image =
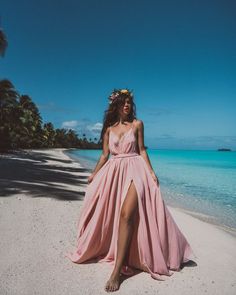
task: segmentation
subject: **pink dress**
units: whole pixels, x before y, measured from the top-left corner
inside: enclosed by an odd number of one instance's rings
[[[173,219],[161,196],[160,188],[153,179],[146,163],[142,156],[137,153],[137,140],[132,127],[120,138],[112,131],[110,131],[109,140],[109,147],[111,155],[107,162],[102,166],[93,179],[88,185],[78,221],[77,247],[75,251],[66,255],[73,263],[83,263],[90,260],[97,262],[106,262],[114,265],[116,257],[120,211],[132,179],[137,190],[138,200],[138,213],[134,224],[134,228],[128,252],[128,257],[124,262],[122,269],[122,274],[133,274],[135,268],[148,272],[155,279],[160,280],[164,280],[160,275],[165,275],[169,276],[174,273],[169,270],[174,270],[179,271],[181,264],[190,260],[190,256],[195,256],[187,240]]]

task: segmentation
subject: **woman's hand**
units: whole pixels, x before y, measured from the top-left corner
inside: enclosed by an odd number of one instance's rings
[[[158,188],[159,186],[159,182],[158,178],[153,170],[151,171],[151,175],[154,180],[157,184]]]
[[[96,174],[92,173],[91,174],[88,178],[88,183],[91,183],[95,175]]]

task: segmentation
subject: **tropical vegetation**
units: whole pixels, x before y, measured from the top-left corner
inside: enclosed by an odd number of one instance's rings
[[[92,149],[101,148],[101,142],[96,143],[92,141],[91,137],[88,141],[84,132],[81,139],[73,129],[57,128],[56,130],[51,122],[43,123],[43,121],[38,108],[29,95],[20,95],[10,80],[6,79],[2,79],[0,82],[0,151],[8,151],[14,149],[27,148],[81,148]],[[3,30],[0,27],[0,55],[4,56],[8,43],[7,38]],[[98,140],[95,136],[94,141]]]
[[[20,95],[10,80],[4,79],[0,81],[0,150],[3,151],[22,148],[28,149],[37,148],[81,148],[92,149],[101,148],[100,143],[93,142],[91,138],[87,139],[84,132],[81,139],[73,129],[57,128],[55,129],[51,122],[43,123],[43,121],[38,108],[29,95]],[[96,141],[96,136],[93,140]]]

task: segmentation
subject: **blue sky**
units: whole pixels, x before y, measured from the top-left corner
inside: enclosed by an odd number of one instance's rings
[[[4,58],[0,58],[0,78],[9,78],[20,93],[30,95],[37,105],[45,122],[51,121],[55,127],[73,127],[79,134],[86,133],[88,137],[99,137],[101,129],[104,112],[108,105],[108,97],[113,88],[128,88],[133,90],[137,111],[137,117],[144,121],[145,143],[149,148],[190,149],[215,149],[219,147],[236,148],[236,2],[232,0],[188,1],[121,0],[117,1],[109,0],[58,1],[53,0],[29,1],[24,0],[18,1],[2,0],[0,13],[2,26],[7,35],[9,44]]]

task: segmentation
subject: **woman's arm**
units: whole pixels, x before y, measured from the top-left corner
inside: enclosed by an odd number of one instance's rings
[[[144,159],[145,160],[150,171],[151,173],[153,170],[153,169],[149,158],[145,148],[144,141],[144,125],[142,120],[140,120],[137,122],[138,138],[138,143],[140,154]]]
[[[156,177],[155,172],[152,167],[150,160],[145,148],[144,141],[144,125],[141,119],[137,122],[138,138],[138,143],[140,154],[143,158],[147,164],[147,165],[154,180],[158,182],[156,183],[159,184],[158,178]]]
[[[103,151],[92,173],[94,176],[106,162],[108,160],[110,151],[109,150],[108,142],[109,138],[109,127],[108,127],[105,132],[103,138]]]

